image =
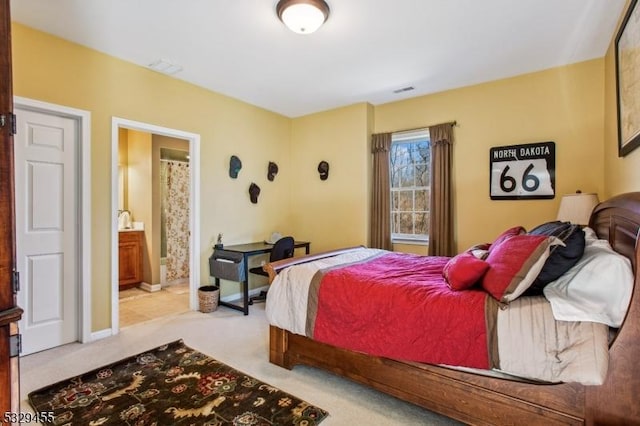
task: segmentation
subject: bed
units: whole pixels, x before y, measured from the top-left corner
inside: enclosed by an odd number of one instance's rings
[[[640,370],[637,366],[640,353],[640,283],[637,266],[640,256],[638,240],[640,224],[640,192],[618,195],[600,204],[593,211],[589,225],[600,238],[607,240],[615,251],[629,259],[633,269],[633,287],[630,304],[621,326],[610,341],[608,355],[608,370],[602,384],[597,386],[566,382],[551,384],[508,380],[430,364],[407,362],[345,349],[317,341],[272,325],[270,329],[270,362],[288,369],[300,364],[320,368],[356,381],[404,400],[469,424],[640,424],[640,404],[635,403],[640,391]],[[349,248],[276,262],[267,266],[271,279],[281,271],[294,265],[340,255],[353,249]]]

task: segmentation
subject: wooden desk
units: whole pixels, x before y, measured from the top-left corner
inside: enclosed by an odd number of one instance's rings
[[[244,281],[240,281],[242,285],[242,295],[243,299],[241,305],[220,300],[219,305],[225,306],[242,312],[247,316],[249,312],[249,270],[248,261],[251,256],[270,253],[274,245],[263,242],[255,242],[251,243],[225,246],[221,250],[236,253],[243,255]],[[310,254],[310,242],[306,241],[294,241],[294,248],[305,248],[305,254]],[[214,277],[216,286],[220,287],[220,278]]]

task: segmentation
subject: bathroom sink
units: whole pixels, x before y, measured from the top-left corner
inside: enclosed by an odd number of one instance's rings
[[[131,227],[121,228],[118,229],[119,232],[126,232],[139,231],[143,231],[144,229],[144,223],[142,222],[131,222]]]

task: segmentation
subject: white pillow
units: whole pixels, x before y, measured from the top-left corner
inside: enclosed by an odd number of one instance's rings
[[[585,234],[585,245],[587,246],[596,242],[599,241],[597,234],[595,232],[592,228],[588,227],[584,227],[583,230]],[[608,244],[609,243],[605,241],[607,240],[599,240],[603,241]]]
[[[634,278],[631,265],[628,259],[612,250],[607,241],[595,238],[589,238],[588,228],[584,228],[587,234],[585,250],[581,259],[568,271],[556,280],[548,284],[543,290],[545,297],[549,300],[555,319],[563,321],[587,321],[603,323],[613,327],[620,327],[627,311],[633,290]]]

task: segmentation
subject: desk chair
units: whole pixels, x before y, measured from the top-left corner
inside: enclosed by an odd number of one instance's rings
[[[270,254],[269,262],[274,262],[283,259],[293,257],[294,251],[294,239],[290,236],[282,238],[275,242],[271,251]],[[249,305],[253,305],[253,302],[265,301],[267,292],[262,290],[258,296],[254,296],[249,299]],[[249,272],[259,275],[268,276],[268,273],[264,270],[262,266],[249,268]]]

